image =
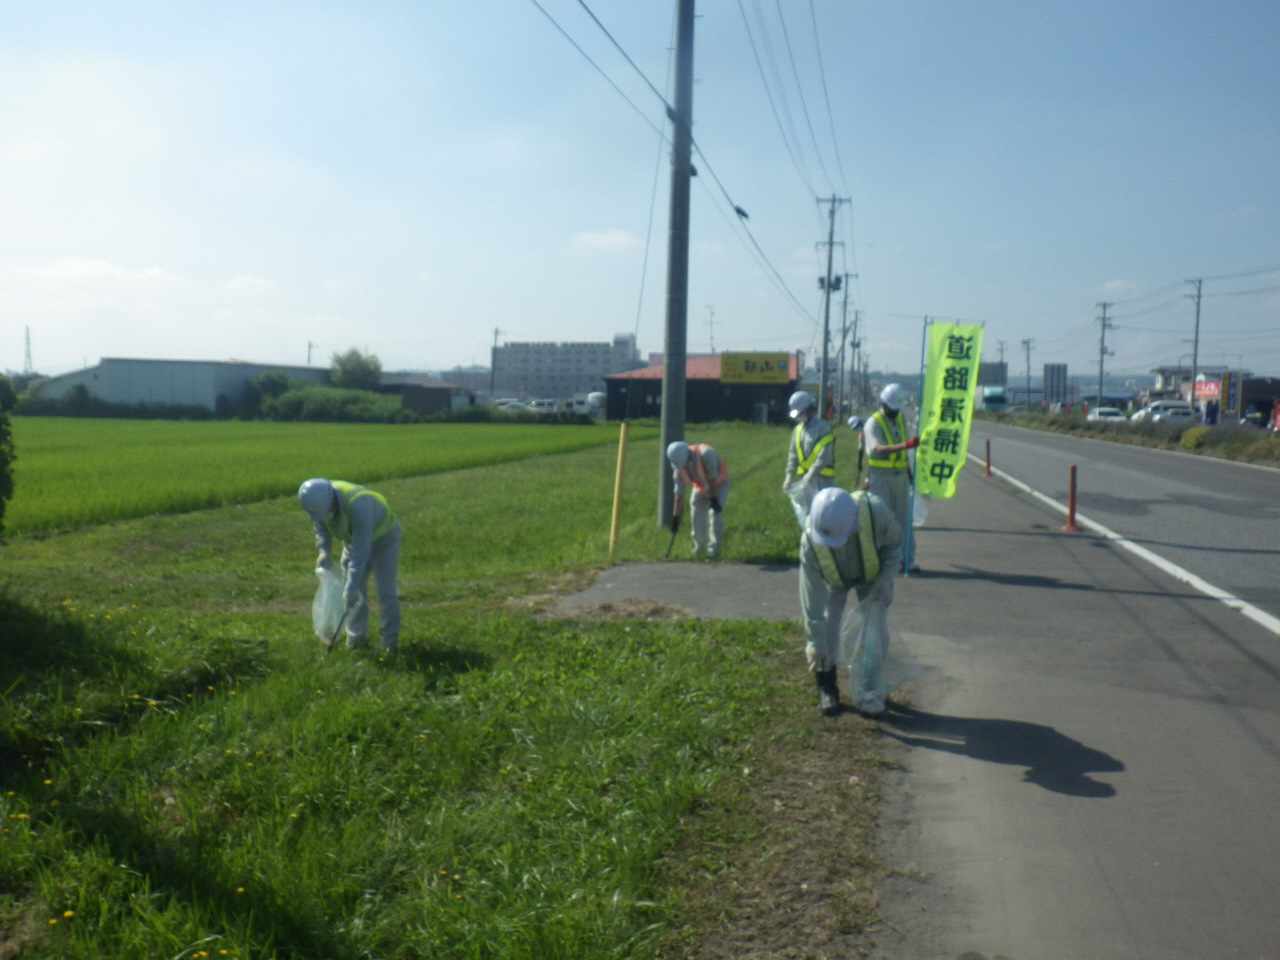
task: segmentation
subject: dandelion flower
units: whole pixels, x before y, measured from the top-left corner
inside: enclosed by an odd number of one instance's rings
[[[75,914],[73,910],[66,910],[63,915],[64,918],[72,918]]]

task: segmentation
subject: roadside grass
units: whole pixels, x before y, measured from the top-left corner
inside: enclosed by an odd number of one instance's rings
[[[805,736],[809,689],[786,679],[799,656],[794,625],[748,622],[588,620],[550,616],[550,599],[606,563],[616,447],[597,447],[379,482],[406,526],[401,572],[405,625],[400,653],[323,651],[310,635],[311,532],[292,497],[85,527],[50,537],[16,537],[0,553],[0,829],[0,955],[16,957],[373,957],[653,957],[696,915],[710,915],[715,878],[764,827],[751,791]],[[733,476],[725,559],[756,563],[792,562],[797,531],[780,489],[786,430],[738,425],[694,432],[726,454]],[[660,559],[670,535],[656,526],[657,443],[649,436],[629,450],[617,560]],[[692,872],[681,851],[716,850]]]
[[[468,424],[454,423],[409,425],[85,419],[57,417],[15,417],[12,426],[18,457],[15,464],[16,495],[6,515],[6,532],[12,537],[159,514],[254,502],[289,494],[308,476],[330,476],[367,484],[395,477],[417,476],[613,443],[618,429],[610,425]],[[655,435],[652,426],[639,428],[640,437]]]

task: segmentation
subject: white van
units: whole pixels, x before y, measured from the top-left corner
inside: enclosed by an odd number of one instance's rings
[[[1150,403],[1133,414],[1130,419],[1134,421],[1148,421],[1165,420],[1164,414],[1172,410],[1185,411],[1186,414],[1179,413],[1174,416],[1180,420],[1185,420],[1187,415],[1194,419],[1196,415],[1189,402],[1178,400],[1157,400]]]

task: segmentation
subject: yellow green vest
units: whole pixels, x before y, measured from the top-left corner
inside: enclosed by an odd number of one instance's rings
[[[353,538],[350,517],[350,505],[357,499],[367,496],[375,497],[386,509],[386,518],[373,530],[372,539],[379,539],[395,525],[396,519],[386,499],[380,494],[356,484],[345,481],[333,480],[331,484],[339,494],[339,508],[335,517],[324,522],[331,536],[349,544]]]
[[[797,458],[796,476],[802,476],[809,471],[827,445],[835,440],[834,432],[827,434],[815,443],[814,447],[807,459],[803,452],[804,423],[798,423],[793,432],[793,437]],[[822,477],[834,477],[835,473],[834,467],[825,467],[819,472]]]
[[[883,432],[890,445],[900,444],[906,440],[906,431],[905,420],[900,412],[891,424],[881,410],[877,410],[872,416],[880,425]],[[868,467],[899,470],[908,468],[909,463],[907,451],[901,450],[891,454],[888,458],[880,459],[869,456]]]
[[[870,506],[866,491],[856,491],[851,494],[857,501],[860,507],[859,516],[858,544],[862,568],[862,579],[849,580],[841,569],[836,553],[833,549],[811,542],[824,579],[833,586],[844,589],[868,583],[875,579],[881,568],[875,540]]]

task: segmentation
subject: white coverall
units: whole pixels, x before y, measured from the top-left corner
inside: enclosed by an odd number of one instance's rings
[[[809,669],[816,673],[836,668],[839,655],[840,629],[850,588],[854,590],[865,616],[870,604],[881,603],[887,607],[892,601],[894,579],[902,562],[904,545],[900,526],[885,502],[873,493],[867,493],[866,505],[859,518],[859,525],[871,523],[881,571],[869,584],[864,576],[858,531],[854,531],[843,546],[831,548],[846,586],[829,583],[823,573],[817,551],[825,549],[812,543],[807,525],[800,544],[800,600],[807,638],[806,657]],[[852,692],[855,705],[877,713],[884,705],[877,672],[861,678],[862,690],[855,686]],[[878,658],[881,665],[887,652],[888,636]]]
[[[833,485],[835,464],[833,430],[829,423],[815,415],[802,423],[797,423],[789,437],[788,457],[783,489],[797,507],[797,515],[806,514],[814,496],[821,490]],[[810,463],[807,469],[802,469],[800,454]],[[800,451],[798,455],[796,439],[798,431],[800,438]],[[825,438],[832,438],[825,443],[821,443]],[[814,455],[815,448],[819,448],[818,453]]]
[[[874,466],[874,452],[877,447],[899,444],[909,439],[911,435],[907,430],[905,419],[900,413],[892,419],[881,409],[880,413],[890,422],[890,431],[887,435],[877,416],[868,417],[863,426],[865,446],[868,458],[868,488],[889,506],[903,531],[910,537],[909,513],[912,495],[912,486],[909,467],[888,468]],[[902,458],[906,461],[907,455],[904,451]],[[915,556],[913,541],[913,564]]]
[[[723,509],[729,496],[730,484],[727,468],[717,451],[705,444],[690,444],[690,458],[684,469],[673,468],[675,498],[682,498],[686,487],[692,487],[692,495],[688,498],[694,554],[708,550],[708,512],[712,517],[708,556],[716,557],[720,554],[724,531]],[[714,496],[722,509],[714,510],[709,507]]]
[[[344,603],[349,610],[345,626],[348,648],[360,645],[366,640],[369,611],[367,587],[370,573],[373,573],[379,602],[381,642],[385,649],[394,649],[398,646],[401,618],[397,584],[401,526],[397,519],[375,539],[375,531],[392,515],[379,495],[354,496],[366,488],[334,481],[338,508],[337,517],[313,523],[320,563],[332,562],[332,546],[335,538],[343,541]],[[347,493],[343,487],[355,488]]]

